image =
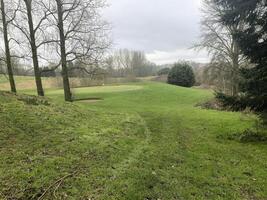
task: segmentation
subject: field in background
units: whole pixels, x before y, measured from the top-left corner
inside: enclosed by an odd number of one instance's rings
[[[267,179],[266,162],[267,158],[266,143],[242,143],[228,138],[254,126],[258,119],[254,115],[243,113],[223,112],[200,109],[194,105],[212,98],[212,93],[207,90],[182,88],[154,82],[134,83],[121,86],[95,87],[75,89],[75,97],[82,99],[99,97],[104,100],[92,103],[84,102],[64,103],[62,90],[48,90],[47,94],[51,100],[6,94],[0,94],[0,178],[2,185],[0,189],[0,199],[37,199],[48,189],[44,199],[123,199],[128,200],[143,199],[241,199],[267,199]],[[26,92],[34,93],[34,90]]]
[[[124,78],[108,78],[97,80],[93,80],[89,78],[70,78],[70,83],[72,88],[85,87],[96,86],[100,86],[114,84],[123,84],[131,82],[136,82],[145,81],[156,80],[159,78],[155,77],[149,77],[139,78],[131,77],[128,77]],[[18,90],[34,90],[35,88],[35,82],[34,77],[28,76],[15,76],[16,85]],[[57,89],[63,88],[62,81],[61,77],[54,77],[50,78],[42,78],[42,81],[44,89],[54,89],[59,88]],[[1,75],[0,76],[0,90],[5,91],[6,91],[10,90],[10,86],[8,80],[5,76]]]

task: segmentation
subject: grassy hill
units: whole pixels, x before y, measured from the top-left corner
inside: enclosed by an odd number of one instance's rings
[[[267,154],[266,143],[244,143],[234,140],[229,140],[227,136],[235,135],[254,126],[258,119],[254,115],[241,113],[223,112],[198,108],[195,105],[212,97],[212,93],[206,90],[188,89],[157,83],[150,82],[118,86],[74,89],[74,93],[77,99],[99,98],[104,100],[99,102],[81,101],[71,104],[62,102],[62,91],[49,89],[46,93],[50,99],[39,98],[23,95],[15,96],[5,92],[0,93],[0,180],[3,184],[0,188],[0,199],[131,199],[263,199],[267,199],[267,173],[266,166]],[[27,91],[29,95],[35,91]]]

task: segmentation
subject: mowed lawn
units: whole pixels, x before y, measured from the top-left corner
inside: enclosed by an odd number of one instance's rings
[[[51,105],[43,105],[35,106],[26,104],[11,96],[0,96],[0,127],[1,140],[0,155],[0,181],[3,185],[0,189],[0,197],[14,199],[39,199],[43,194],[43,199],[123,199],[127,200],[214,199],[267,199],[267,148],[266,143],[243,143],[233,140],[229,140],[224,136],[239,133],[254,126],[257,121],[256,116],[250,114],[226,112],[202,109],[194,105],[212,98],[212,92],[207,90],[181,88],[160,83],[147,82],[118,86],[73,89],[76,99],[99,98],[104,100],[97,102],[76,102],[72,104],[61,102],[63,98],[61,90],[47,90],[47,94],[51,99]]]

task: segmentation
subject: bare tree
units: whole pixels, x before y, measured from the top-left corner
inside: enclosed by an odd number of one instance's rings
[[[29,28],[29,39],[31,47],[32,52],[33,68],[34,66],[35,79],[37,88],[37,92],[39,96],[44,96],[44,92],[41,79],[41,75],[39,67],[38,57],[36,41],[35,36],[36,38],[36,32],[40,27],[43,20],[46,19],[46,12],[43,18],[41,18],[37,26],[34,28],[33,22],[32,11],[32,0],[24,0],[25,6],[26,6],[27,16]]]
[[[222,23],[222,19],[223,13],[228,7],[219,6],[214,0],[205,0],[202,8],[203,17],[201,25],[202,29],[202,41],[196,45],[196,48],[203,48],[207,49],[212,56],[212,63],[210,66],[216,67],[218,72],[219,69],[225,72],[219,74],[225,75],[224,80],[228,80],[230,88],[227,88],[230,90],[230,94],[234,96],[238,94],[239,76],[239,69],[243,66],[246,61],[240,50],[240,49],[234,37],[234,35],[238,30],[242,30],[245,26],[241,23],[233,25],[226,25]]]
[[[41,1],[33,0],[23,0],[23,4],[21,4],[19,11],[19,16],[14,20],[13,25],[23,33],[25,37],[27,42],[30,46],[31,52],[31,57],[33,64],[35,79],[37,90],[38,96],[44,96],[44,92],[42,84],[41,75],[41,70],[39,66],[39,60],[38,49],[43,45],[48,43],[47,38],[47,30],[50,26],[48,22],[49,13],[42,6]]]
[[[72,7],[75,5],[71,5],[71,8],[70,6],[69,11],[65,10],[63,6],[64,6],[63,0],[56,0],[57,6],[57,12],[58,16],[57,20],[58,22],[58,26],[60,42],[60,49],[61,61],[62,71],[63,83],[65,98],[66,101],[72,101],[72,95],[71,93],[69,79],[67,65],[67,61],[66,44],[66,40],[64,26],[64,18],[67,18],[64,15],[65,12],[69,12],[69,13],[76,7]]]
[[[5,45],[5,60],[7,68],[8,75],[11,89],[12,92],[16,93],[16,87],[14,78],[13,73],[11,57],[9,42],[10,41],[8,35],[8,27],[10,23],[11,23],[15,16],[16,11],[14,11],[14,16],[7,20],[6,12],[5,8],[5,4],[4,0],[1,0],[1,12],[3,28],[4,41]]]
[[[52,16],[54,30],[59,34],[54,40],[60,41],[54,43],[56,46],[57,52],[60,58],[60,63],[55,67],[61,66],[62,70],[62,74],[64,91],[66,101],[72,101],[72,97],[69,80],[69,70],[81,68],[86,73],[91,73],[92,66],[98,66],[99,62],[103,57],[105,51],[110,45],[108,38],[107,32],[109,29],[108,24],[102,21],[99,10],[105,5],[105,2],[101,0],[51,0],[44,2],[43,0],[43,5]],[[69,64],[74,62],[76,60],[83,64],[80,66],[77,65],[69,67]]]

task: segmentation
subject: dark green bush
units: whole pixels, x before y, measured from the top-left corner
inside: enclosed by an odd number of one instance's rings
[[[262,130],[256,130],[248,129],[244,131],[239,133],[235,133],[221,134],[217,136],[218,139],[229,140],[233,140],[244,143],[257,142],[262,142],[266,143],[267,141],[267,136],[266,131]]]
[[[230,96],[220,92],[217,92],[215,95],[216,99],[220,101],[225,109],[228,109],[234,111],[240,111],[244,110],[248,107],[247,102],[245,98],[244,99],[240,97],[236,96]]]
[[[247,130],[245,131],[241,134],[239,138],[240,142],[266,142],[267,140],[267,135],[262,132],[255,131],[251,130]]]
[[[168,83],[171,84],[184,87],[192,87],[195,83],[195,76],[192,68],[189,64],[185,63],[176,63],[172,69],[170,71],[168,75]]]
[[[217,92],[215,95],[216,99],[220,101],[224,107],[230,110],[235,111],[242,111],[246,109],[247,108],[249,108],[254,111],[266,111],[267,106],[266,104],[267,100],[265,100],[261,98],[253,97],[249,97],[245,95],[234,96],[230,96],[220,92]]]

